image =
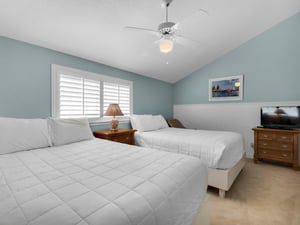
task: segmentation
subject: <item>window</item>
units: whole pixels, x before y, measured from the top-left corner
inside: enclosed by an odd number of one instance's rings
[[[88,117],[92,121],[108,121],[102,118],[106,111],[110,103],[118,103],[125,117],[130,115],[132,111],[132,82],[130,81],[114,78],[102,75],[56,65],[52,65],[52,117],[70,118]]]

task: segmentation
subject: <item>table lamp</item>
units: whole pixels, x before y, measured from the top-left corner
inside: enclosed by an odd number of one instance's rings
[[[118,126],[119,122],[117,118],[114,116],[122,116],[124,115],[121,110],[118,104],[110,104],[104,116],[113,116],[112,120],[110,121],[111,129],[112,131],[116,131],[118,130]]]

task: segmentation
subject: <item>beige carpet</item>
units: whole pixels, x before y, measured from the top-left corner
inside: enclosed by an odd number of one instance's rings
[[[206,202],[206,207],[210,207],[208,211],[210,215],[210,225],[300,225],[300,171],[295,171],[289,167],[267,163],[254,164],[249,158],[245,167],[230,190],[226,194],[226,198],[222,199],[218,197],[218,191],[213,188],[208,188],[208,205]]]

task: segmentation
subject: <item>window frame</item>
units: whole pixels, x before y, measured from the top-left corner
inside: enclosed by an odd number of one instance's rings
[[[119,79],[121,78],[116,78],[101,74],[86,71],[64,66],[59,65],[55,64],[51,64],[51,113],[52,117],[58,118],[60,117],[60,113],[59,84],[59,80],[60,74],[64,74],[79,77],[84,79],[88,79],[100,81],[100,87],[101,85],[100,92],[100,118],[88,118],[90,123],[94,125],[101,124],[108,124],[110,120],[110,117],[104,116],[105,112],[104,111],[104,103],[103,99],[104,95],[103,83],[105,82],[112,83],[120,85],[125,85],[130,87],[130,116],[133,112],[133,82],[129,80]],[[118,116],[119,123],[129,122],[130,118],[129,116]]]

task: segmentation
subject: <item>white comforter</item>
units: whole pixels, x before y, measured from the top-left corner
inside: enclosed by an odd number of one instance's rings
[[[200,160],[191,157],[116,143],[97,139],[81,142],[58,147],[54,147],[8,154],[0,156],[0,225],[101,225],[169,225],[179,224],[186,225],[191,223],[206,192],[207,182],[207,168]]]
[[[234,132],[202,130],[170,128],[159,129],[159,130],[143,132],[138,132],[135,134],[136,144],[145,147],[172,152],[194,156],[204,160],[210,168],[227,169],[233,166],[243,157],[244,153],[243,139],[242,135]]]

